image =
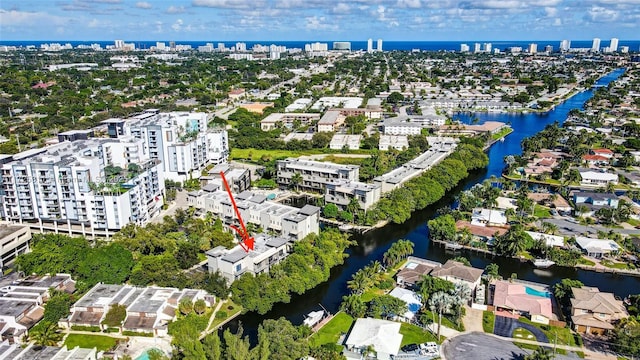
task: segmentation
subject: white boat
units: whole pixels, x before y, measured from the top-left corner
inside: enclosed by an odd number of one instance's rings
[[[547,259],[535,259],[533,262],[533,263],[536,268],[547,268],[555,264],[555,262]]]
[[[310,313],[306,315],[306,317],[304,321],[304,325],[311,327],[315,326],[317,324],[323,319],[324,315],[324,311],[321,310],[319,311],[310,312]]]
[[[462,249],[463,245],[456,243],[446,243],[445,245],[445,249],[452,250],[457,250]]]

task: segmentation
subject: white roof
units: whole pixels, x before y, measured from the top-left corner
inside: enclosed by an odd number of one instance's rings
[[[388,354],[397,355],[400,348],[403,336],[400,332],[401,323],[369,318],[359,318],[356,321],[345,343],[349,347],[363,348],[372,345],[377,353],[380,355]]]
[[[481,208],[477,208],[472,210],[472,219],[471,224],[480,226],[487,225],[484,223],[499,224],[507,224],[507,218],[504,210],[489,209]]]
[[[618,179],[618,175],[610,173],[602,172],[590,171],[586,171],[584,172],[580,172],[582,179],[590,179],[606,181],[617,181]]]
[[[320,310],[318,311],[312,312],[308,314],[304,321],[304,324],[310,327],[314,326],[316,324],[320,321],[321,321],[323,316],[324,316],[324,311]]]
[[[619,251],[620,247],[615,241],[609,240],[604,240],[585,237],[578,236],[580,237],[576,237],[576,241],[581,248],[590,252],[599,252],[606,253],[614,251]]]
[[[542,240],[544,240],[547,246],[555,246],[560,247],[564,246],[564,238],[561,236],[559,236],[547,234],[536,232],[526,231],[527,234],[537,241]]]
[[[412,319],[416,313],[420,310],[422,304],[420,296],[413,291],[399,287],[395,287],[389,294],[389,295],[399,299],[407,303],[408,307],[408,310],[403,316],[408,319]]]

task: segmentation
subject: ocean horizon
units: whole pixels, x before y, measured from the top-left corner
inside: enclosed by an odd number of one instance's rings
[[[536,43],[539,51],[543,51],[546,46],[551,45],[556,52],[559,48],[561,40],[502,41],[480,40],[458,41],[387,41],[383,41],[383,51],[390,51],[394,50],[405,51],[415,50],[438,51],[460,51],[460,44],[468,44],[473,51],[473,43],[491,43],[493,49],[505,50],[514,47],[521,47],[524,51],[529,44]],[[245,41],[241,40],[233,41],[201,40],[203,41],[174,41],[178,45],[190,45],[194,48],[211,43],[216,47],[220,43],[224,43],[227,48],[233,46],[238,42],[244,42],[249,50],[254,44],[269,45],[283,45],[289,48],[299,48],[304,49],[304,45],[317,42],[329,44],[330,50],[333,43],[341,41],[350,42],[352,50],[366,50],[368,41],[351,41],[347,40],[323,41],[310,40],[306,41],[272,41],[268,40],[258,41]],[[0,41],[0,46],[14,46],[21,47],[34,46],[38,47],[42,44],[55,43],[65,44],[69,43],[74,47],[81,45],[100,44],[103,48],[107,45],[113,45],[115,41],[97,41],[33,40],[31,41]],[[124,40],[128,43],[134,43],[137,49],[147,49],[159,42],[163,42],[168,45],[172,40],[156,40],[132,41]],[[640,40],[619,40],[618,47],[628,46],[631,52],[640,51]],[[592,40],[571,40],[571,48],[591,48]],[[601,48],[607,47],[610,40],[602,40]],[[378,39],[374,39],[374,50]]]

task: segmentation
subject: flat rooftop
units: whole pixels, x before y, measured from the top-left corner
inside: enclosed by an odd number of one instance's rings
[[[11,235],[15,233],[24,232],[28,231],[28,227],[24,226],[14,225],[0,225],[0,239],[2,239]]]

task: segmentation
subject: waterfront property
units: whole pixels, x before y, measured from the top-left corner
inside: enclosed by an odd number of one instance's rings
[[[598,288],[590,287],[583,287],[581,288],[572,288],[571,309],[571,319],[575,331],[581,333],[602,335],[614,329],[614,323],[619,320],[629,316],[622,301],[616,299],[614,294],[600,292]]]
[[[93,360],[97,359],[97,348],[90,349],[77,347],[69,349],[66,345],[62,347],[50,346],[41,346],[30,343],[24,347],[17,343],[12,343],[7,340],[3,340],[0,344],[0,359],[5,360]]]
[[[507,218],[504,210],[479,208],[476,208],[472,210],[471,224],[479,226],[500,227],[506,226],[507,222]]]
[[[278,160],[276,164],[277,178],[278,185],[282,187],[294,187],[301,190],[316,192],[324,192],[327,184],[332,184],[341,183],[345,181],[358,181],[359,177],[359,167],[354,165],[343,165],[325,162],[302,160],[294,158],[288,158],[284,160]],[[296,175],[301,176],[300,180],[296,179]]]
[[[59,321],[60,326],[68,328],[75,326],[106,327],[102,323],[112,306],[119,305],[126,307],[126,316],[121,325],[117,327],[124,331],[139,332],[156,336],[167,336],[168,324],[175,319],[178,304],[185,299],[193,303],[202,298],[209,307],[215,302],[215,297],[209,295],[203,290],[167,288],[153,286],[149,287],[139,287],[128,285],[114,285],[98,283],[72,306],[70,315],[66,318]]]
[[[357,181],[346,181],[339,183],[332,183],[326,184],[326,189],[324,198],[325,202],[335,204],[344,210],[351,203],[352,199],[356,199],[360,208],[360,209],[367,210],[381,199],[381,186],[377,184],[370,184]]]
[[[442,266],[441,263],[411,256],[410,256],[402,268],[396,273],[396,281],[399,285],[409,289],[417,289],[417,283],[421,280],[423,276],[429,275],[433,270]]]
[[[259,234],[254,237],[254,249],[247,251],[242,247],[238,245],[231,249],[220,246],[207,251],[208,265],[209,272],[218,272],[226,279],[229,284],[235,281],[242,275],[246,273],[255,275],[268,272],[272,266],[283,260],[289,254],[289,243],[288,239],[263,234]]]
[[[397,314],[395,318],[408,322],[412,322],[416,315],[420,310],[422,306],[422,301],[420,296],[415,292],[411,290],[400,287],[396,287],[388,294],[394,297],[403,301],[407,304],[407,311],[403,314]]]
[[[0,270],[12,264],[15,260],[17,256],[29,252],[32,235],[29,227],[17,225],[5,224],[0,223]]]
[[[463,220],[458,220],[456,223],[456,229],[458,230],[467,229],[471,233],[475,240],[484,242],[488,245],[494,245],[496,235],[497,236],[504,235],[508,231],[508,227],[499,227],[480,225],[475,225],[467,221]]]
[[[0,334],[3,340],[8,340],[12,343],[17,342],[21,342],[24,334],[32,327],[44,317],[44,305],[50,298],[50,289],[72,293],[75,291],[75,283],[68,274],[58,274],[51,276],[32,276],[19,280],[11,285],[0,288]]]
[[[564,237],[548,234],[538,232],[526,231],[527,234],[536,241],[540,241],[544,242],[546,246],[551,247],[564,247]]]
[[[497,312],[504,311],[516,315],[525,316],[534,322],[544,324],[549,324],[550,320],[558,320],[558,316],[554,313],[553,308],[552,295],[548,286],[516,281],[515,282],[500,280],[493,283],[490,288],[492,292],[492,304]]]
[[[618,183],[618,175],[602,171],[582,170],[580,172],[581,180],[581,184],[587,186],[605,186],[609,184],[614,184],[614,185]]]
[[[397,322],[368,318],[357,318],[344,343],[345,347],[343,354],[348,360],[361,360],[365,351],[372,346],[375,350],[375,359],[384,360],[391,360],[399,352],[403,337],[400,331],[401,324]]]
[[[467,285],[471,290],[473,294],[480,283],[481,276],[484,270],[465,265],[460,262],[452,260],[448,260],[442,267],[433,270],[430,275],[436,277],[449,281],[455,284]]]
[[[576,241],[578,245],[582,250],[588,256],[596,258],[601,258],[605,256],[612,255],[617,255],[621,251],[621,247],[613,240],[605,240],[586,237],[581,236],[577,236]]]

